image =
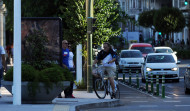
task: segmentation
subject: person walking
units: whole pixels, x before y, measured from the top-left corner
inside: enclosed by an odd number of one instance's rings
[[[1,45],[0,48],[0,99],[1,97],[1,81],[3,77],[3,72],[5,71],[6,73],[6,64],[5,55],[5,51],[3,47]]]
[[[96,58],[93,63],[93,66],[95,66],[95,64],[102,60],[102,64],[104,65],[98,67],[98,70],[101,70],[98,72],[103,73],[100,75],[103,75],[105,71],[108,73],[108,78],[110,81],[113,93],[112,92],[112,97],[115,97],[115,87],[114,78],[116,70],[116,65],[115,63],[117,54],[116,56],[116,52],[114,52],[110,44],[111,43],[106,42],[103,44],[103,48],[105,48],[99,52]]]
[[[63,68],[71,69],[69,67],[69,56],[68,41],[67,40],[63,40],[62,43],[62,64]],[[70,82],[70,87],[68,87],[68,88],[64,90],[65,98],[76,98],[72,95],[73,91],[73,82]],[[58,98],[62,98],[61,92],[58,96]]]

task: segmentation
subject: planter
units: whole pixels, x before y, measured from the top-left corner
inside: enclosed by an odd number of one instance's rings
[[[60,94],[66,87],[70,86],[70,81],[63,81],[62,83],[61,81],[59,85],[53,84],[53,87],[51,88],[49,88],[49,92],[47,94],[47,89],[44,85],[43,83],[39,83],[39,87],[36,92],[35,96],[31,96],[29,93],[28,88],[28,83],[30,82],[22,82],[21,85],[21,89],[22,103],[52,103],[52,100],[58,96],[58,94]],[[13,82],[11,81],[2,81],[2,85],[11,93],[13,94],[12,92],[12,88]]]

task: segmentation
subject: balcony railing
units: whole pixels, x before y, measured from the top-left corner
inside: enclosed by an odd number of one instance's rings
[[[127,12],[127,14],[131,15],[135,15],[141,13],[142,11],[142,9],[136,8],[131,8],[133,9],[129,9]]]

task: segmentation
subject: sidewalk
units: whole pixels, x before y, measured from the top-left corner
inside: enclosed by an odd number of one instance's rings
[[[109,96],[104,99],[98,99],[95,93],[87,93],[87,91],[74,91],[73,94],[76,98],[55,98],[52,102],[52,104],[23,104],[19,106],[15,105],[13,105],[13,96],[3,87],[1,87],[1,90],[2,98],[0,98],[0,111],[73,111],[86,108],[90,108],[107,107],[112,107],[120,105],[120,101],[116,99],[110,99],[110,97]]]

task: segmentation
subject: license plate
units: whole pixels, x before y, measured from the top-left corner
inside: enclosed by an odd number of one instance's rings
[[[167,72],[157,72],[157,74],[167,74]]]
[[[137,65],[129,65],[129,67],[137,67]]]

